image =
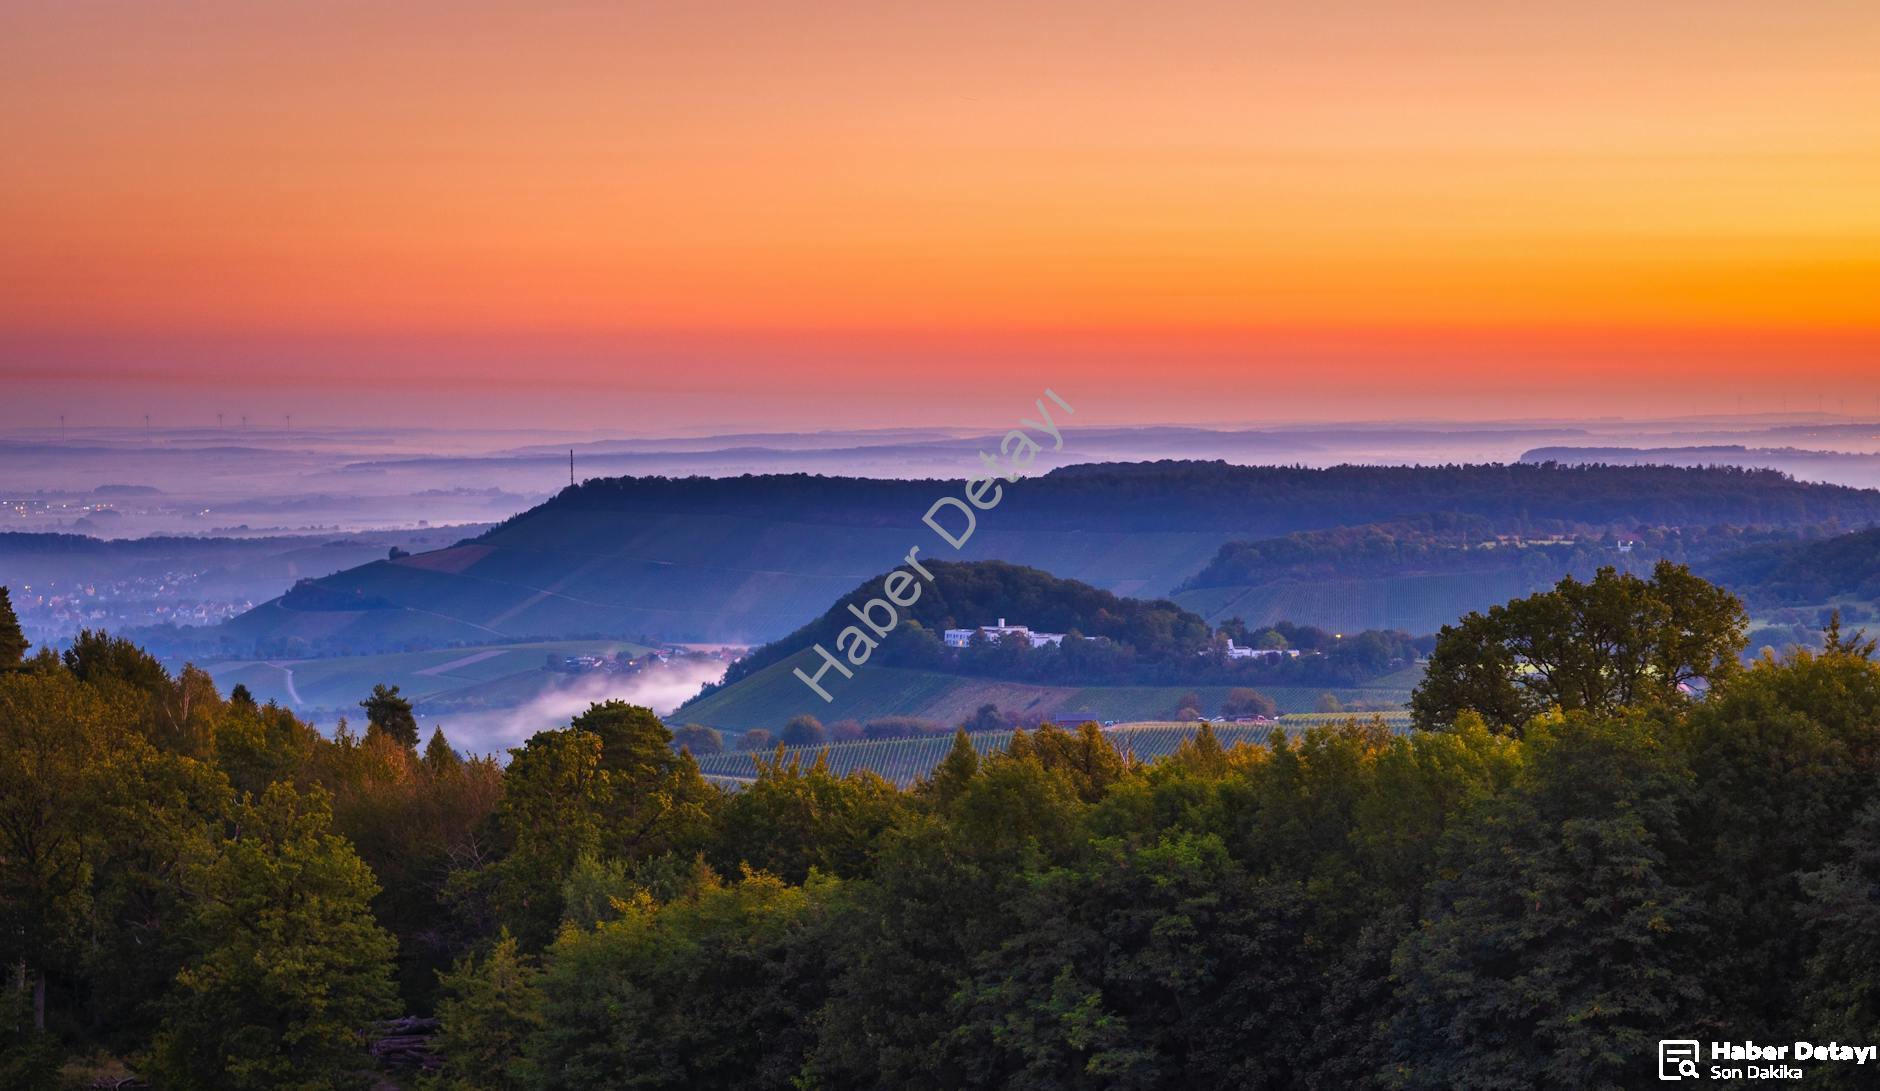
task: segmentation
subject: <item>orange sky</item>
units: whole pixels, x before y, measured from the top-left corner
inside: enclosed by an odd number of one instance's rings
[[[752,419],[848,397],[890,413],[918,370],[947,375],[954,396],[925,403],[936,414],[1050,381],[1118,420],[1380,415],[1414,396],[1470,416],[1564,396],[1616,413],[1643,409],[1610,379],[1630,375],[1648,402],[1700,383],[1761,398],[1777,380],[1872,402],[1880,366],[1880,11],[1871,1],[1519,4],[973,3],[13,3],[0,9],[0,368],[40,411],[97,385],[418,390],[449,382],[458,394],[558,385],[590,405],[673,388],[734,390]]]

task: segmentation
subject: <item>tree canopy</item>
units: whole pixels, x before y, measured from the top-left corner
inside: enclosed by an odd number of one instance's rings
[[[501,763],[461,753],[438,731],[420,753],[382,729],[321,735],[278,706],[222,699],[199,670],[166,671],[134,646],[99,634],[0,674],[0,958],[9,969],[0,1034],[0,1080],[26,1091],[57,1088],[64,1058],[108,1054],[164,1088],[338,1088],[375,1079],[365,1039],[388,1014],[434,1015],[436,1067],[420,1084],[450,1091],[559,1091],[578,1087],[691,1088],[1635,1088],[1656,1082],[1656,1041],[1674,1027],[1721,1039],[1740,1026],[1759,1040],[1865,1042],[1880,1034],[1880,805],[1880,677],[1872,641],[1830,625],[1821,650],[1724,670],[1741,614],[1714,589],[1673,568],[1567,586],[1505,608],[1496,640],[1442,647],[1448,664],[1542,661],[1559,677],[1453,690],[1436,729],[1402,732],[1353,718],[1227,748],[1205,723],[1169,757],[1146,764],[1094,724],[1015,731],[1005,747],[982,753],[962,730],[930,778],[905,791],[867,771],[837,776],[820,756],[760,751],[730,790],[712,786],[650,710],[611,700],[534,733]],[[1865,1070],[1817,1065],[1806,1076],[1832,1087],[1864,1086]],[[1567,633],[1601,650],[1561,657]]]
[[[1736,597],[1693,576],[1686,567],[1660,561],[1649,580],[1603,568],[1589,583],[1567,577],[1554,589],[1470,615],[1440,631],[1423,681],[1412,696],[1412,714],[1420,728],[1442,728],[1471,710],[1498,728],[1518,732],[1529,720],[1551,708],[1609,714],[1622,707],[1662,705],[1679,701],[1692,683],[1709,684],[1733,672],[1745,642],[1746,614]]]

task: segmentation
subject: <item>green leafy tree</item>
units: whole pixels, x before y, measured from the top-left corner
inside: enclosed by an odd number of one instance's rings
[[[517,937],[526,949],[539,951],[549,943],[562,920],[562,889],[580,857],[603,855],[603,812],[612,799],[611,775],[601,767],[602,744],[598,735],[580,729],[540,732],[512,752],[494,822],[504,842],[500,856],[478,869],[461,872],[453,877],[453,892],[460,901],[488,901],[494,919]]]
[[[1801,914],[1810,950],[1802,995],[1808,1033],[1829,1041],[1870,1042],[1880,1035],[1880,803],[1870,802],[1860,810],[1842,842],[1842,850],[1829,865],[1800,877],[1806,897]],[[1825,1066],[1809,1074],[1834,1087],[1862,1087],[1863,1076],[1841,1070],[1844,1066]]]
[[[1047,723],[1030,735],[1016,734],[1010,748],[1011,755],[1035,761],[1046,771],[1059,777],[1084,803],[1095,803],[1114,785],[1130,773],[1130,764],[1094,722],[1085,722],[1072,734]]]
[[[803,747],[820,745],[826,741],[827,734],[822,724],[816,717],[806,714],[801,714],[790,719],[781,730],[778,737],[784,745],[794,747]]]
[[[366,714],[370,730],[383,733],[407,749],[416,750],[419,740],[419,731],[411,702],[399,695],[399,687],[376,684],[369,697],[360,703]]]
[[[724,749],[724,740],[722,734],[713,728],[699,724],[686,724],[674,732],[674,744],[685,749],[694,755],[708,755],[722,753]]]
[[[301,796],[290,785],[278,784],[238,807],[230,837],[190,881],[197,907],[186,927],[196,948],[163,1006],[163,1025],[150,1056],[150,1069],[165,1087],[184,1089],[322,1089],[348,1086],[366,1065],[363,1032],[372,1021],[390,1016],[397,1005],[391,976],[395,942],[375,921],[369,905],[379,886],[347,841],[329,832],[330,808],[323,791]]]
[[[1271,717],[1277,714],[1277,704],[1269,697],[1255,689],[1244,687],[1237,687],[1230,690],[1221,707],[1222,715],[1235,718],[1248,717]]]
[[[1680,703],[1682,687],[1693,682],[1722,680],[1734,671],[1745,641],[1746,614],[1736,597],[1699,579],[1683,566],[1661,560],[1649,581],[1605,567],[1587,584],[1568,576],[1552,590],[1471,614],[1440,632],[1424,680],[1412,695],[1414,721],[1426,730],[1449,727],[1463,711],[1476,711],[1495,727],[1518,732],[1529,719],[1551,708],[1604,715],[1627,706],[1662,706]]]
[[[571,721],[571,730],[591,733],[601,741],[600,770],[607,775],[602,817],[605,832],[601,843],[606,853],[631,861],[676,851],[688,854],[704,844],[721,794],[704,781],[691,754],[674,751],[672,733],[650,709],[612,700],[594,705]]]
[[[970,733],[1004,730],[1013,726],[1013,721],[1002,714],[997,705],[992,703],[980,704],[974,715],[961,725]]]
[[[1513,792],[1475,811],[1445,836],[1442,867],[1422,924],[1399,948],[1395,967],[1401,1008],[1391,1031],[1396,1054],[1386,1074],[1393,1086],[1412,1088],[1567,1087],[1614,1089],[1641,1086],[1666,1026],[1695,1027],[1712,1011],[1703,986],[1711,946],[1700,896],[1674,865],[1686,852],[1678,817],[1694,786],[1688,767],[1660,730],[1641,718],[1598,719],[1577,713],[1561,721],[1538,720],[1529,733],[1529,759]]]
[[[1822,655],[1801,652],[1785,662],[1761,661],[1691,711],[1685,728],[1693,769],[1706,789],[1692,807],[1686,825],[1702,866],[1700,878],[1716,931],[1714,974],[1724,1009],[1751,1018],[1774,1033],[1811,1033],[1798,1019],[1809,938],[1799,917],[1808,900],[1801,887],[1801,875],[1825,870],[1842,858],[1841,842],[1849,820],[1870,798],[1880,767],[1880,668],[1836,635]]]
[[[745,866],[800,883],[814,870],[845,878],[867,874],[878,839],[900,811],[902,797],[889,782],[867,769],[840,778],[829,772],[825,754],[805,763],[800,755],[786,755],[781,747],[772,758],[757,760],[756,779],[726,799],[717,827],[717,842],[712,856],[722,872],[733,875]]]
[[[31,1024],[39,1031],[46,1029],[47,976],[68,965],[76,952],[92,909],[92,886],[96,864],[94,804],[114,748],[141,741],[123,726],[136,715],[125,700],[114,700],[64,671],[0,673],[0,938],[19,989],[32,991]]]
[[[626,907],[625,915],[592,930],[565,930],[548,954],[540,980],[544,1029],[534,1037],[531,1060],[545,1076],[536,1086],[551,1088],[791,1088],[815,1036],[806,1014],[822,1000],[822,938],[813,925],[836,889],[830,880],[799,887],[754,873],[726,886],[713,885],[688,898],[661,906],[645,897]]]
[[[1108,841],[1095,844],[1088,866],[1058,869],[1038,877],[1009,913],[1017,923],[1005,939],[976,960],[971,982],[952,1002],[958,1024],[950,1052],[971,1085],[1030,1087],[1283,1087],[1293,1085],[1308,1030],[1295,1016],[1314,990],[1305,950],[1304,898],[1297,884],[1259,882],[1231,857],[1219,837],[1179,832],[1140,848]]]

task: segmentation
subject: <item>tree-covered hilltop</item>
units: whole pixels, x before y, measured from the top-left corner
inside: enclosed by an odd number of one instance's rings
[[[1513,537],[1497,531],[1495,522],[1480,516],[1435,513],[1410,520],[1294,533],[1283,537],[1225,543],[1208,565],[1185,581],[1178,590],[1187,590],[1312,579],[1516,571],[1546,578],[1549,583],[1567,574],[1589,575],[1600,566],[1629,563],[1647,568],[1660,559],[1684,564],[1748,549],[1788,550],[1809,541],[1808,528],[1770,528],[1727,524],[1672,526],[1635,525],[1562,539]]]
[[[119,1057],[159,1089],[364,1088],[376,1079],[365,1043],[374,1021],[399,1012],[435,1015],[384,1053],[438,1066],[390,1076],[404,1086],[472,1091],[638,1088],[1634,1088],[1656,1083],[1659,1038],[1866,1042],[1880,1038],[1880,800],[1880,671],[1871,642],[1831,625],[1823,650],[1736,668],[1741,606],[1673,565],[1645,580],[1616,574],[1562,586],[1446,636],[1425,729],[1402,734],[1355,720],[1227,749],[1204,724],[1170,756],[1145,764],[1093,724],[1019,732],[983,755],[963,731],[929,777],[904,790],[866,771],[838,777],[821,761],[758,756],[736,792],[714,788],[651,712],[611,701],[533,735],[502,764],[459,756],[439,734],[417,748],[394,690],[362,694],[369,727],[330,740],[238,690],[224,698],[195,670],[173,677],[131,644],[88,633],[67,654],[0,661],[0,956],[7,966],[0,1087],[58,1088],[63,1058]],[[1834,1088],[1866,1086],[1864,1068],[1812,1064],[1806,1078]],[[1702,697],[1675,683],[1702,668],[1710,685]]]
[[[1545,463],[1307,467],[1234,465],[1223,461],[1166,460],[1140,463],[1093,463],[1062,467],[1010,487],[1025,503],[999,506],[999,523],[1044,528],[1066,522],[1085,530],[1165,528],[1174,520],[1212,528],[1266,527],[1276,533],[1415,518],[1434,512],[1485,519],[1500,532],[1564,530],[1577,526],[1730,524],[1765,526],[1838,521],[1855,525],[1880,518],[1880,495],[1871,490],[1801,482],[1775,471],[1730,467],[1612,466]],[[472,540],[498,541],[509,531],[556,510],[610,510],[702,514],[735,511],[746,517],[873,524],[911,510],[921,512],[939,495],[958,493],[958,481],[865,479],[803,474],[771,474],[721,478],[618,477],[587,480]]]
[[[944,654],[938,636],[947,629],[995,625],[999,619],[1040,632],[1071,633],[1103,640],[1145,662],[1165,664],[1184,656],[1193,657],[1207,648],[1212,630],[1202,619],[1166,601],[1149,601],[1122,597],[1076,580],[1059,578],[1038,569],[996,561],[970,562],[922,561],[933,577],[920,583],[919,598],[910,606],[896,608],[900,626],[884,640],[881,663],[892,665],[924,665]],[[882,579],[876,576],[838,598],[822,615],[785,637],[752,651],[728,669],[723,683],[732,684],[819,642],[833,649],[840,631],[858,622],[848,609],[882,596]],[[1069,644],[1061,651],[1068,656],[1100,654],[1098,650]]]
[[[1170,602],[1128,598],[1035,569],[997,561],[946,562],[922,562],[933,574],[912,606],[897,608],[897,625],[870,655],[869,666],[907,668],[1046,685],[1199,684],[1350,686],[1403,667],[1418,655],[1418,640],[1402,632],[1329,633],[1309,626],[1282,625],[1253,631],[1231,619],[1218,632],[1199,617]],[[850,611],[882,596],[882,579],[875,577],[842,596],[819,617],[788,636],[752,651],[732,665],[721,682],[707,687],[695,701],[741,683],[819,643],[833,650],[843,629],[860,623]],[[999,619],[1040,632],[1066,634],[1064,642],[1033,647],[1025,639],[975,639],[965,648],[946,647],[941,636],[948,629],[995,625]],[[1265,638],[1278,638],[1271,646],[1310,654],[1266,659],[1229,659],[1225,642],[1230,635],[1248,646]]]

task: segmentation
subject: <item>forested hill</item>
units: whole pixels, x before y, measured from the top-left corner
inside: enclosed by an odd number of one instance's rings
[[[785,475],[726,478],[618,478],[589,481],[452,548],[369,564],[314,581],[200,637],[205,649],[287,656],[397,650],[412,646],[584,635],[759,643],[790,633],[846,591],[897,562],[913,544],[934,560],[1011,560],[1123,595],[1161,597],[1208,563],[1225,541],[1454,512],[1499,533],[1529,534],[1656,525],[1864,526],[1880,520],[1880,492],[1798,482],[1774,473],[1718,468],[1495,466],[1293,468],[1232,466],[1213,461],[1072,466],[1006,486],[1002,503],[978,516],[978,530],[957,554],[920,522],[936,498],[960,494],[960,483]]]
[[[1413,520],[1294,533],[1280,537],[1226,543],[1214,558],[1170,596],[1176,603],[1215,623],[1235,616],[1252,625],[1301,620],[1336,630],[1391,629],[1430,634],[1469,611],[1543,590],[1568,574],[1585,580],[1603,566],[1643,575],[1661,559],[1692,565],[1751,547],[1795,544],[1823,532],[1822,528],[1739,525],[1628,526],[1593,532],[1498,534],[1492,521],[1480,516],[1440,514]],[[1724,582],[1746,595],[1755,589],[1732,578]]]
[[[1419,517],[1435,512],[1480,516],[1497,530],[1541,531],[1630,521],[1647,524],[1790,524],[1832,521],[1858,525],[1880,518],[1880,491],[1801,482],[1773,471],[1724,467],[1508,465],[1282,467],[1238,466],[1216,461],[1080,464],[1007,486],[1014,503],[1003,503],[989,519],[1010,527],[1103,530],[1167,529],[1172,525],[1226,529],[1257,528],[1271,534]],[[868,479],[792,474],[710,478],[623,477],[589,480],[485,533],[478,541],[495,541],[533,521],[572,511],[623,511],[662,515],[735,513],[739,516],[857,526],[912,525],[935,497],[959,491],[957,481]]]
[[[994,561],[969,563],[929,562],[934,580],[922,583],[919,598],[909,607],[897,611],[899,627],[886,638],[891,642],[908,633],[911,621],[935,636],[949,628],[969,628],[996,623],[1000,619],[1038,631],[1101,637],[1133,649],[1138,660],[1155,662],[1183,656],[1192,658],[1206,646],[1212,631],[1201,618],[1167,601],[1147,601],[1128,598],[1031,568]],[[857,622],[848,605],[860,608],[883,593],[880,578],[865,581],[837,600],[821,616],[782,639],[767,644],[730,666],[723,684],[730,685],[819,642],[833,651],[839,631]]]
[[[1796,605],[1826,603],[1845,598],[1880,601],[1880,528],[1813,541],[1768,543],[1725,554],[1697,567],[1706,578],[1738,590],[1751,605]]]

